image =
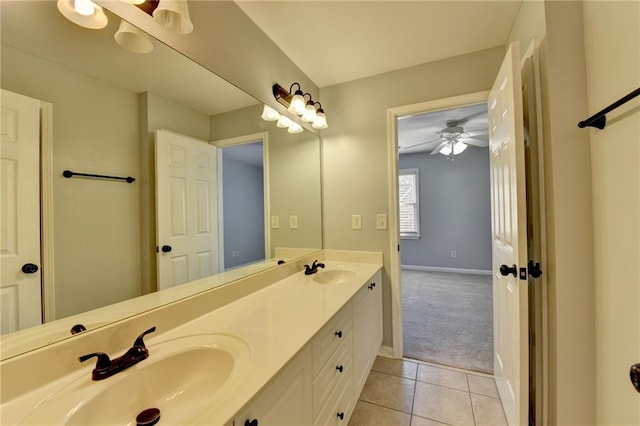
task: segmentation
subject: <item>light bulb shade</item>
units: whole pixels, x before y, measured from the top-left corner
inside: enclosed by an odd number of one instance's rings
[[[282,116],[279,117],[277,121],[277,127],[281,128],[285,128],[289,127],[292,122],[288,117],[282,115]]]
[[[439,152],[439,153],[444,155],[447,156],[451,154],[452,152],[451,144],[448,144],[442,148]]]
[[[122,19],[118,30],[114,36],[115,41],[123,48],[134,53],[140,53],[142,54],[151,52],[154,47],[153,42],[150,36],[125,20]]]
[[[290,112],[299,115],[303,114],[305,110],[305,102],[304,97],[302,91],[297,90],[291,100],[288,110]]]
[[[141,4],[145,2],[145,0],[122,0],[128,3],[136,5]]]
[[[325,114],[322,109],[318,109],[315,120],[313,122],[312,127],[316,129],[326,129],[328,126]]]
[[[291,121],[287,131],[289,132],[287,133],[292,133],[294,134],[303,132],[303,127],[299,124],[293,121]]]
[[[312,101],[309,101],[306,105],[305,109],[302,115],[301,119],[306,122],[310,122],[310,123],[314,121],[316,117],[316,109]]]
[[[280,115],[277,111],[265,104],[263,107],[263,111],[261,117],[263,120],[268,121],[275,121],[279,119]]]
[[[57,7],[61,14],[74,23],[80,26],[91,29],[101,29],[107,26],[108,19],[102,8],[96,4],[89,0],[58,0]]]
[[[160,0],[158,6],[152,13],[154,20],[160,25],[170,31],[180,34],[187,34],[193,32],[193,24],[190,19],[188,5],[186,0]]]
[[[464,151],[466,150],[467,146],[468,145],[460,141],[457,141],[453,146],[453,154],[456,155],[460,154]]]

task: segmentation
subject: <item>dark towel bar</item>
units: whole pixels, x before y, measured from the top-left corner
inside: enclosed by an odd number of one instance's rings
[[[590,117],[578,123],[578,127],[583,128],[588,126],[593,127],[600,129],[604,129],[606,125],[606,114],[615,109],[639,95],[640,95],[640,87],[632,92]]]
[[[70,178],[74,176],[87,177],[103,179],[114,180],[126,181],[128,183],[133,183],[136,179],[132,177],[121,177],[104,175],[92,174],[74,172],[69,170],[65,170],[62,175],[66,178]]]

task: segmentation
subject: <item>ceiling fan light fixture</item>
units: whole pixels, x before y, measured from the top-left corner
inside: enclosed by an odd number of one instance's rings
[[[465,151],[467,149],[468,145],[463,142],[459,141],[456,141],[453,145],[453,153],[454,155],[458,155]]]

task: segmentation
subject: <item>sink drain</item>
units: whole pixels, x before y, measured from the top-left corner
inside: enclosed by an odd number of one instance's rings
[[[160,410],[157,408],[149,408],[142,411],[138,414],[136,418],[136,422],[137,426],[152,426],[158,423],[160,419]]]

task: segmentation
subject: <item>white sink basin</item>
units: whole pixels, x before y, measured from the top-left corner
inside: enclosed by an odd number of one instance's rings
[[[332,269],[334,270],[319,271],[313,276],[312,280],[320,284],[340,284],[355,278],[358,275],[353,271],[345,269]]]
[[[241,340],[225,335],[197,335],[174,339],[149,346],[149,358],[105,380],[92,381],[88,370],[82,377],[68,383],[39,404],[24,418],[21,424],[55,424],[78,425],[100,424],[136,425],[136,416],[146,408],[159,408],[161,424],[189,423],[189,419],[199,415],[206,409],[213,408],[220,399],[221,394],[231,391],[239,381],[250,360],[250,350]]]

